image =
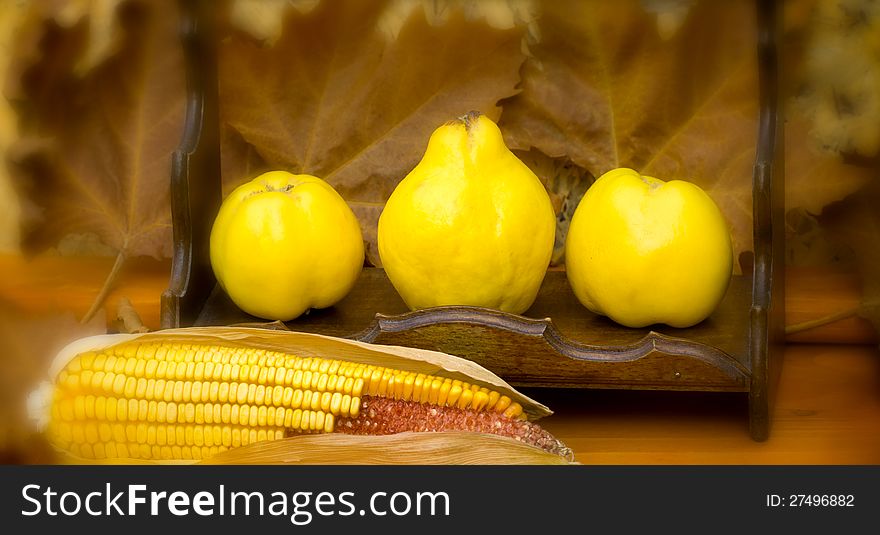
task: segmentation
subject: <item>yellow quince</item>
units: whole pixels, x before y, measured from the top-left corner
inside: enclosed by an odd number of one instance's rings
[[[378,243],[381,260],[390,280],[410,309],[447,305],[467,305],[488,307],[521,314],[533,304],[551,258],[555,231],[555,216],[548,194],[536,175],[506,147],[498,126],[484,115],[473,112],[435,129],[422,159],[398,185],[387,202],[378,223]]]
[[[296,175],[283,171],[272,171],[261,175],[235,189],[223,202],[213,225],[210,240],[211,263],[219,284],[243,311],[261,318],[286,321],[298,317],[308,309],[329,307],[343,298],[353,287],[362,269],[364,258],[363,238],[356,217],[341,196],[326,182],[311,175]]]
[[[568,232],[565,251],[567,276],[577,297],[588,309],[629,327],[643,327],[657,322],[676,327],[692,326],[708,317],[722,300],[731,278],[733,256],[729,231],[722,213],[707,193],[693,183],[677,180],[667,182],[640,174],[630,169],[620,168],[604,173],[588,190],[577,207]]]

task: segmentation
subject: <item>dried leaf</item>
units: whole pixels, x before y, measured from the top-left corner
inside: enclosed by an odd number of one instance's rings
[[[757,120],[754,50],[755,37],[750,11],[740,3],[703,2],[692,9],[682,27],[667,41],[657,32],[654,17],[635,2],[588,2],[547,3],[541,20],[543,41],[533,48],[534,57],[528,60],[523,70],[523,93],[504,103],[502,123],[507,143],[518,149],[536,148],[552,157],[567,156],[595,176],[617,167],[630,167],[667,179],[688,179],[703,185],[723,208],[732,226],[739,250],[751,247],[751,176]]]
[[[703,187],[719,205],[729,222],[737,255],[752,248],[752,171],[755,153],[758,111],[755,18],[751,2],[700,2],[692,7],[679,30],[668,40],[658,32],[652,15],[633,2],[549,2],[541,20],[543,39],[523,68],[523,92],[503,104],[502,126],[509,145],[524,150],[535,148],[552,157],[566,156],[596,177],[615,167],[630,167],[661,178],[689,180]],[[787,203],[791,209],[803,205],[815,213],[828,203],[842,198],[864,182],[864,177],[843,165],[839,157],[811,151],[803,133],[789,128],[787,149],[798,157],[786,175]]]
[[[242,183],[251,179],[266,171],[270,170],[268,165],[251,144],[244,140],[238,132],[229,126],[224,124],[220,130],[220,138],[221,174],[225,179],[222,184],[224,198],[236,187]],[[235,177],[234,181],[229,177]]]
[[[550,265],[558,266],[564,264],[565,241],[570,223],[578,204],[594,179],[587,171],[576,165],[566,158],[551,158],[536,150],[529,151],[516,151],[516,155],[535,173],[545,186],[551,198],[557,219],[554,247]]]
[[[17,12],[17,23],[4,32],[11,42],[4,59],[12,64],[11,73],[4,82],[5,93],[13,99],[26,98],[33,100],[34,95],[23,94],[21,75],[37,63],[44,72],[29,73],[47,86],[53,86],[65,78],[76,78],[83,75],[116,52],[121,42],[122,30],[117,15],[120,6],[127,1],[144,1],[138,0],[20,0],[2,3],[6,13]],[[54,92],[55,95],[65,95],[65,92]],[[32,79],[30,83],[32,90],[34,84]]]
[[[397,40],[402,28],[414,12],[421,10],[430,26],[438,26],[448,23],[451,16],[460,10],[467,21],[484,21],[492,28],[506,30],[521,26],[526,29],[523,43],[525,47],[539,39],[537,21],[539,17],[539,3],[534,0],[391,0],[379,22],[379,27],[389,40]]]
[[[10,103],[5,95],[0,95],[0,206],[4,207],[0,215],[0,253],[18,252],[20,245],[20,219],[21,207],[8,170],[6,158],[7,152],[18,137],[17,119]],[[24,7],[12,2],[5,2],[0,5],[0,81],[5,81],[10,71],[10,64],[17,34],[16,30],[25,18],[26,12]]]
[[[836,152],[855,153],[869,157],[876,155],[880,149],[880,36],[880,3],[861,0],[819,0],[816,4],[808,25],[808,35],[805,43],[802,88],[797,104],[803,114],[810,119],[810,131],[823,146]]]
[[[819,214],[825,206],[831,202],[840,200],[866,185],[876,173],[869,167],[846,163],[840,154],[821,149],[814,141],[809,132],[809,126],[805,118],[795,115],[786,122],[786,210],[801,208],[813,214]]]
[[[115,323],[119,332],[126,333],[142,333],[149,332],[149,328],[144,325],[137,311],[131,302],[126,296],[119,299],[117,307],[116,319]]]
[[[85,233],[79,233],[69,234],[61,238],[56,248],[48,250],[46,254],[56,254],[60,256],[117,256],[117,251],[113,248],[104,244],[96,234],[89,232]]]
[[[120,12],[126,35],[120,53],[91,71],[68,97],[64,106],[56,109],[41,124],[54,137],[51,146],[30,157],[24,167],[31,182],[29,196],[43,211],[43,224],[28,235],[30,245],[40,248],[50,246],[69,233],[93,232],[106,244],[129,255],[166,256],[170,254],[170,203],[168,193],[171,151],[175,148],[182,130],[184,86],[174,12],[168,2],[139,3],[133,2]]]
[[[116,50],[121,38],[121,33],[116,16],[117,7],[127,0],[67,0],[56,6],[54,12],[54,20],[64,27],[69,27],[85,22],[88,27],[88,40],[84,55],[79,60],[76,65],[76,71],[80,74],[84,74],[104,61]],[[50,10],[54,2],[48,2]]]
[[[664,39],[669,39],[674,36],[686,19],[689,12],[696,0],[642,0],[642,3],[646,10],[656,15],[656,23],[658,34]]]
[[[423,13],[415,12],[402,27],[396,40],[388,42],[377,26],[383,12],[381,3],[349,1],[324,1],[308,15],[290,14],[280,40],[271,48],[261,48],[239,38],[230,39],[221,49],[220,82],[223,118],[256,150],[269,166],[317,176],[327,180],[351,203],[383,203],[397,184],[419,161],[432,131],[443,123],[470,110],[480,110],[497,119],[497,100],[514,94],[520,65],[525,57],[520,50],[521,29],[494,30],[479,22],[468,22],[455,11],[442,26],[429,26]],[[248,177],[227,175],[223,178],[237,185]]]
[[[81,80],[75,73],[75,67],[87,48],[88,34],[86,25],[80,24],[62,28],[54,20],[50,3],[27,3],[28,9],[13,33],[9,59],[9,69],[3,87],[5,96],[15,105],[21,136],[26,138],[11,148],[11,156],[23,156],[46,145],[52,135],[52,129],[65,121],[66,110],[71,106],[70,96],[74,93]]]
[[[509,438],[495,435],[463,432],[419,433],[407,432],[384,436],[366,436],[339,434],[302,435],[281,440],[263,442],[229,450],[200,463],[203,464],[241,464],[380,465],[394,464],[435,465],[517,465],[545,464],[558,465],[570,464],[565,458]]]
[[[382,264],[378,249],[378,221],[384,207],[384,202],[367,202],[349,201],[348,203],[357,218],[360,225],[365,247],[365,257],[368,264],[377,267],[382,267]]]
[[[269,46],[273,45],[281,35],[283,21],[289,9],[294,9],[303,14],[310,12],[317,6],[320,0],[233,0],[230,18],[233,26],[249,34],[255,39]]]

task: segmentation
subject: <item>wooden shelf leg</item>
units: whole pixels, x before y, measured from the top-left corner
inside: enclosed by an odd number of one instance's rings
[[[161,328],[170,328],[193,325],[215,284],[215,279],[210,264],[209,240],[211,228],[221,202],[221,190],[217,64],[215,22],[215,6],[208,0],[181,0],[181,36],[185,58],[187,81],[186,119],[181,143],[172,155],[171,190],[173,229],[173,252],[171,280],[161,299]]]
[[[781,365],[784,342],[784,139],[782,116],[779,110],[779,92],[780,66],[778,53],[781,30],[781,18],[778,5],[774,0],[757,0],[760,109],[758,140],[753,180],[754,243],[755,256],[751,318],[751,374],[749,401],[751,437],[761,442],[769,437],[772,408]]]

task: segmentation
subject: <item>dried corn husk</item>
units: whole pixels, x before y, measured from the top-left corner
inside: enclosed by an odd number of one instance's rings
[[[365,436],[338,434],[306,435],[253,444],[233,449],[204,460],[199,464],[306,464],[323,465],[340,464],[373,465],[399,464],[406,465],[520,465],[543,464],[556,465],[573,464],[570,457],[566,458],[509,438],[488,434],[461,432],[421,433],[406,432],[392,435],[374,436]]]

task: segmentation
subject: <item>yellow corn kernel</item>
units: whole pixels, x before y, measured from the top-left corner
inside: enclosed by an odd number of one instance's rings
[[[486,408],[489,409],[493,409],[500,398],[500,394],[495,391],[489,391],[488,396],[488,400]]]
[[[359,414],[361,399],[356,397],[351,399],[351,403],[350,407],[349,412],[351,418],[356,418]]]
[[[482,391],[478,391],[473,395],[473,399],[470,408],[477,411],[480,411],[484,409],[488,403],[489,399],[488,393]]]
[[[335,422],[335,418],[333,414],[327,413],[324,418],[323,432],[330,433],[334,431]]]
[[[318,374],[318,379],[315,386],[316,390],[320,392],[324,392],[327,390],[328,376],[325,372]]]
[[[508,396],[502,395],[498,399],[498,401],[494,405],[493,410],[496,412],[502,413],[508,408],[512,401]]]
[[[522,408],[520,404],[513,401],[504,412],[503,415],[510,418],[519,417],[523,413]]]
[[[184,381],[176,381],[173,385],[170,398],[165,401],[172,401],[176,403],[180,403],[183,399]]]
[[[471,389],[467,389],[462,391],[461,396],[460,396],[456,405],[458,408],[463,409],[467,408],[471,403],[473,399],[474,393]]]
[[[323,412],[327,412],[330,410],[332,395],[330,392],[322,392],[320,400],[320,407]]]
[[[448,396],[446,405],[451,407],[456,406],[456,403],[461,395],[463,390],[460,384],[456,384],[456,381],[453,381],[452,385],[450,388]]]
[[[344,416],[349,417],[351,414],[351,401],[352,399],[350,395],[346,394],[342,396],[340,408],[340,413]]]

